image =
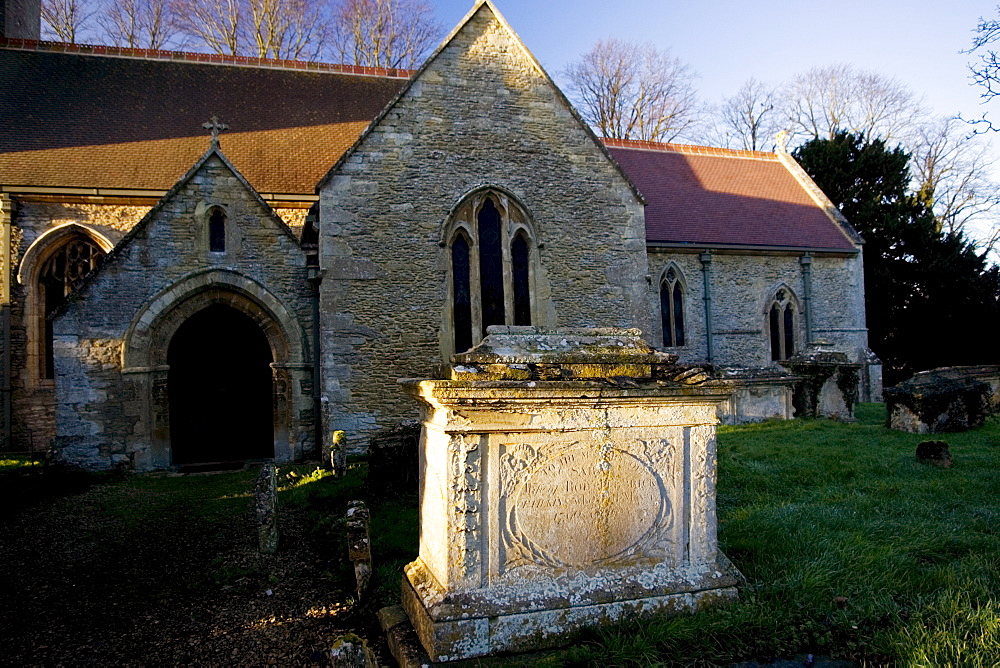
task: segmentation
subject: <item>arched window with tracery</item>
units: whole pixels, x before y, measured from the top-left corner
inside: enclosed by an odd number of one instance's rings
[[[505,194],[491,190],[485,190],[468,197],[458,208],[451,221],[447,243],[450,254],[450,280],[449,319],[452,330],[448,343],[454,345],[452,352],[465,352],[485,336],[487,327],[494,325],[531,325],[533,321],[533,286],[536,249],[534,233],[523,209]]]
[[[796,346],[795,330],[796,326],[796,307],[790,291],[785,288],[780,288],[776,292],[768,308],[768,322],[770,341],[771,357],[772,361],[787,360],[795,354]]]
[[[44,318],[44,330],[43,339],[44,351],[40,376],[45,379],[54,379],[54,369],[53,331],[51,313],[60,308],[88,274],[98,267],[105,253],[97,243],[81,234],[72,237],[54,250],[41,265],[38,276],[38,297],[40,304],[40,311]]]
[[[679,347],[685,345],[684,294],[684,288],[677,269],[671,265],[664,274],[660,284],[660,305],[664,347]]]

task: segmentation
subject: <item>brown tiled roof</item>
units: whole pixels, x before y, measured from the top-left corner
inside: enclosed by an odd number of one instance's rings
[[[636,141],[605,139],[605,144],[615,159],[647,199],[645,213],[647,241],[699,245],[784,247],[852,251],[856,249],[847,232],[823,210],[775,154],[769,153]]]
[[[75,48],[72,53],[56,52],[53,45],[8,41],[7,48],[0,47],[0,185],[169,190],[209,147],[209,135],[201,125],[214,115],[231,128],[220,137],[224,152],[259,193],[312,194],[317,182],[404,84],[409,71],[395,70],[354,74],[355,68],[308,65],[312,69],[288,68],[285,62],[200,55],[191,59],[168,52],[126,52],[127,58],[84,54],[98,47]]]

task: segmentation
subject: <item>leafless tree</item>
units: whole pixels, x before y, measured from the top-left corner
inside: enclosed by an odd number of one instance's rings
[[[918,127],[913,137],[911,165],[918,195],[931,207],[941,231],[952,233],[960,232],[976,242],[981,251],[990,252],[994,250],[1000,237],[1000,221],[997,216],[1000,206],[1000,186],[989,176],[994,163],[989,143],[979,135],[970,136],[967,124],[960,119],[952,117],[939,119]]]
[[[699,119],[698,99],[693,84],[695,76],[688,66],[665,51],[660,51],[650,44],[641,44],[611,39],[598,42],[593,49],[565,70],[570,92],[576,100],[586,121],[605,137],[657,141],[673,141],[692,129]]]
[[[978,62],[968,65],[974,84],[981,87],[981,96],[984,103],[992,100],[1000,94],[1000,57],[990,45],[1000,39],[1000,19],[987,19],[980,16],[972,46],[966,53],[972,54],[978,52]],[[966,121],[975,126],[975,132],[992,131],[1000,131],[1000,127],[994,126],[984,113],[982,118]],[[996,9],[1000,13],[1000,5]]]
[[[729,148],[774,151],[777,133],[783,129],[780,100],[775,87],[751,77],[734,96],[725,99],[717,113],[719,141]]]
[[[201,47],[222,55],[240,55],[243,41],[241,33],[245,30],[246,10],[244,3],[240,0],[175,0],[173,10],[177,20],[177,28],[196,48]]]
[[[75,43],[81,38],[93,13],[86,0],[41,0],[41,17],[43,21],[43,37],[53,38],[61,42]]]
[[[258,57],[267,58],[310,60],[318,58],[326,45],[328,23],[323,13],[323,6],[316,0],[248,0],[248,13],[250,34],[249,47]]]
[[[140,48],[160,49],[165,47],[177,31],[169,0],[111,0],[105,3],[97,20],[103,31],[103,36],[106,41],[117,46]]]
[[[411,68],[417,65],[431,47],[440,39],[445,30],[433,17],[433,11],[430,5],[422,0],[340,0],[334,7],[332,19],[332,36],[334,53],[342,61],[358,65],[391,68]]]
[[[784,90],[787,120],[793,133],[805,138],[832,138],[839,129],[869,137],[879,137],[889,142],[901,140],[910,128],[914,127],[922,112],[920,103],[911,90],[896,80],[871,71],[859,71],[848,65],[837,65],[812,69],[794,78]]]

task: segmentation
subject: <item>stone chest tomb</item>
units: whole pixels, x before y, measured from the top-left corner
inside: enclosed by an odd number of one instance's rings
[[[650,349],[635,330],[594,329],[548,331],[530,327],[490,327],[488,337],[470,352],[453,356],[448,380],[403,380],[406,390],[422,404],[423,424],[420,452],[421,554],[405,571],[402,603],[424,647],[435,661],[448,661],[502,652],[530,650],[565,643],[582,627],[694,609],[736,597],[739,574],[716,547],[716,408],[732,391],[726,383],[675,365],[675,356]]]

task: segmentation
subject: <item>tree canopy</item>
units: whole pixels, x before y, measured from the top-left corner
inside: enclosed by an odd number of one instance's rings
[[[991,267],[960,232],[942,231],[926,202],[910,190],[909,155],[899,147],[889,149],[884,141],[838,131],[832,138],[813,139],[796,150],[793,156],[864,237],[865,288],[870,347],[884,361],[886,384],[893,384],[920,370],[946,365],[996,362],[995,339],[1000,293],[1000,278],[996,267]]]

